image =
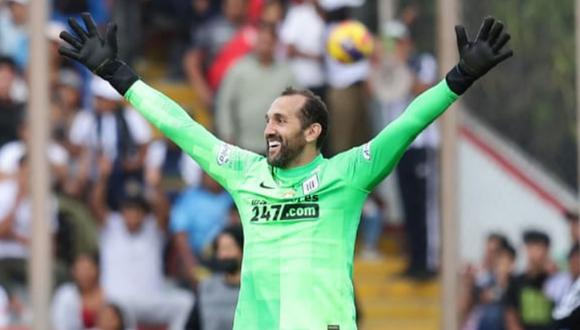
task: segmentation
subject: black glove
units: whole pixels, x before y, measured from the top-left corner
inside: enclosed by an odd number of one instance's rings
[[[510,35],[504,31],[504,24],[491,17],[487,17],[482,24],[475,40],[470,41],[464,26],[456,26],[455,28],[460,59],[458,65],[448,73],[446,78],[450,88],[457,94],[461,94],[467,90],[475,80],[481,77],[498,64],[513,55],[513,51],[508,49],[503,49],[510,39]]]
[[[123,95],[126,91],[138,78],[131,68],[117,58],[117,45],[116,34],[117,26],[114,24],[109,24],[106,32],[106,38],[102,38],[98,31],[95,23],[90,14],[86,13],[82,13],[82,18],[86,27],[86,32],[75,19],[69,17],[68,22],[75,36],[67,31],[62,31],[59,36],[63,40],[73,48],[61,46],[58,51],[61,55],[81,63],[94,73],[106,80]]]

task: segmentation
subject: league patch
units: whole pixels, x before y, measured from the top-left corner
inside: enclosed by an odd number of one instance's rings
[[[229,162],[230,160],[230,156],[231,146],[228,144],[224,143],[221,147],[217,155],[217,163],[220,167],[221,166]]]
[[[371,153],[370,146],[370,142],[369,142],[364,145],[363,144],[362,153],[364,158],[369,161],[371,160]]]

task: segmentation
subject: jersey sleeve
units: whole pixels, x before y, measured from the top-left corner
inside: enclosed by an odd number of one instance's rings
[[[415,137],[437,118],[459,97],[449,89],[447,83],[443,80],[435,86],[426,91],[415,99],[400,116],[383,129],[377,136],[367,143],[349,150],[336,156],[333,160],[337,162],[337,166],[345,167],[345,178],[356,188],[369,192],[391,172]]]
[[[261,158],[261,156],[228,144],[218,139],[201,125],[193,120],[179,105],[158,91],[139,80],[124,94],[127,101],[152,124],[196,161],[200,166],[204,170],[230,192],[235,189],[244,176],[245,169]]]

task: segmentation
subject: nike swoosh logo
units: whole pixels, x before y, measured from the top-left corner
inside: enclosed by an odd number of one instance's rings
[[[267,186],[263,183],[265,182],[261,182],[259,186],[262,188],[267,189],[275,189],[275,187]]]

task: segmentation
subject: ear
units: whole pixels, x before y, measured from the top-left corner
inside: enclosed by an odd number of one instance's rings
[[[312,123],[305,131],[305,138],[308,143],[315,142],[319,137],[322,131],[322,126],[318,123]]]

